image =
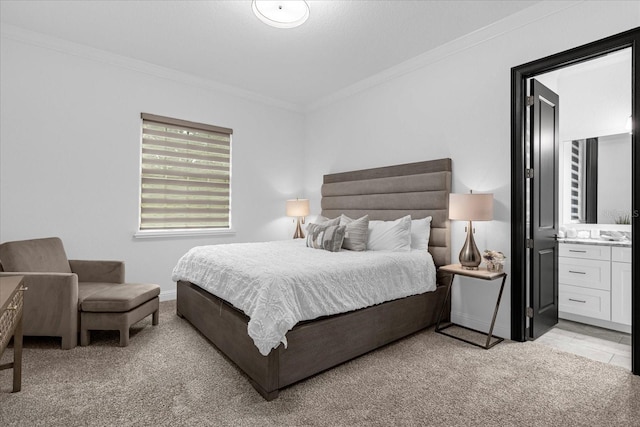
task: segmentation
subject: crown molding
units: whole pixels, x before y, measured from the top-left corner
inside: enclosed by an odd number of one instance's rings
[[[82,58],[104,63],[121,68],[158,77],[180,83],[198,87],[239,97],[252,101],[299,113],[304,113],[304,109],[300,105],[262,95],[257,93],[196,76],[187,73],[128,57],[111,53],[103,50],[32,31],[8,24],[2,23],[0,34],[4,38]]]
[[[582,3],[584,0],[572,1],[542,1],[532,6],[505,18],[417,56],[344,88],[318,100],[310,104],[305,109],[306,113],[322,108],[366,90],[443,60],[485,42],[541,20]]]

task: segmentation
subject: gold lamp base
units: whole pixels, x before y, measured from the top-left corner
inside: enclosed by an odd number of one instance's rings
[[[459,260],[461,265],[463,269],[472,270],[477,270],[482,260],[481,255],[476,245],[473,236],[473,232],[472,223],[470,220],[467,229],[467,237],[464,245],[459,255]]]
[[[296,230],[292,239],[305,238],[301,225],[301,221],[299,216],[297,219],[297,223]]]

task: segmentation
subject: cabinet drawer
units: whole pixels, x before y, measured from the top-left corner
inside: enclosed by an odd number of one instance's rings
[[[609,246],[590,245],[561,243],[559,246],[559,256],[563,257],[567,257],[587,259],[610,261],[611,259],[611,247]]]
[[[564,284],[578,286],[588,288],[610,291],[611,271],[611,264],[609,261],[587,260],[576,258],[559,257],[559,267],[558,271],[559,277],[559,283]]]
[[[595,289],[583,288],[569,285],[559,284],[559,311],[579,315],[610,321],[611,320],[610,297],[610,292]]]
[[[612,261],[618,262],[622,262],[631,263],[631,255],[632,251],[630,247],[612,247],[611,250],[612,252],[611,257]]]

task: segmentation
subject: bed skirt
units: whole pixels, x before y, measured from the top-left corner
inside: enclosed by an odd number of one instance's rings
[[[199,287],[187,281],[178,281],[177,286],[177,314],[186,319],[242,370],[246,373],[255,389],[268,401],[277,397],[280,389],[402,338],[435,324],[448,287],[439,285],[435,291],[391,301],[359,310],[298,323],[287,335],[287,349],[281,344],[266,356],[261,355],[254,343],[247,333],[248,317],[241,311]],[[449,320],[450,306],[448,302],[443,320]]]

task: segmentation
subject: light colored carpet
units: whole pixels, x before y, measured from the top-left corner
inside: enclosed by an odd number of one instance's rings
[[[129,347],[119,348],[117,332],[94,333],[92,345],[68,351],[59,350],[57,339],[30,338],[25,341],[23,391],[11,394],[11,371],[0,371],[0,426],[78,426],[237,425],[241,426],[310,425],[559,426],[640,426],[640,378],[620,368],[561,352],[533,343],[515,343],[506,341],[487,351],[427,330],[285,389],[275,401],[267,402],[251,387],[245,376],[186,321],[175,316],[175,302],[162,302],[159,327],[152,327],[148,317],[133,328]],[[12,351],[7,350],[2,360],[9,361]]]

